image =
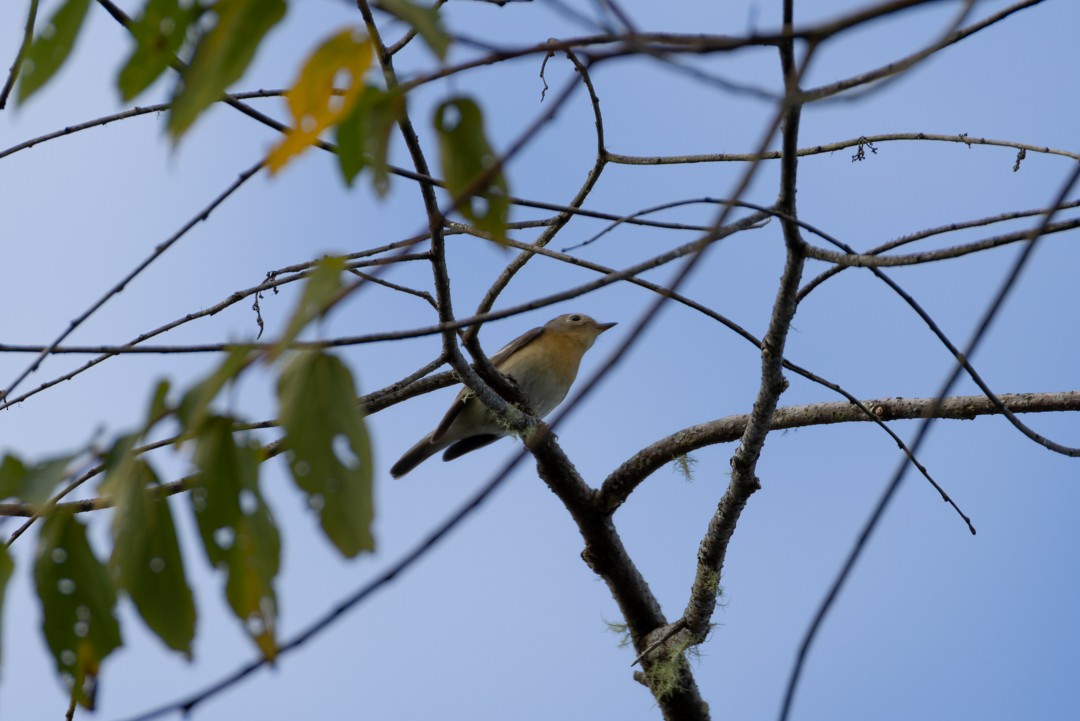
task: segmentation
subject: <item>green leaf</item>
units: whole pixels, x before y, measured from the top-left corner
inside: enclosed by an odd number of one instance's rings
[[[280,538],[270,510],[259,493],[258,468],[263,452],[257,443],[245,442],[237,443],[233,434],[233,421],[225,417],[211,417],[202,427],[195,456],[196,463],[202,471],[189,495],[204,548],[210,563],[226,573],[226,596],[235,615],[242,621],[247,632],[268,659],[273,659],[277,651],[275,636],[276,618],[276,596],[273,583],[280,567]]]
[[[361,551],[373,551],[375,545],[371,530],[373,515],[372,482],[373,468],[370,442],[360,409],[351,373],[341,360],[327,353],[311,351],[299,354],[283,369],[279,383],[280,421],[286,433],[284,443],[289,452],[289,463],[295,483],[307,494],[308,505],[319,513],[322,527],[327,536],[346,557],[353,557]]]
[[[419,5],[408,0],[381,0],[378,7],[413,26],[440,60],[444,60],[450,43],[450,37],[442,26],[441,16],[437,5],[425,6]]]
[[[23,480],[26,474],[25,464],[17,457],[11,454],[6,454],[0,462],[0,500],[7,498],[17,498],[21,490]]]
[[[119,625],[115,615],[116,593],[104,566],[94,554],[88,542],[85,527],[75,519],[72,511],[64,509],[51,514],[42,525],[35,560],[34,572],[37,594],[43,607],[43,629],[47,643],[56,661],[58,672],[76,700],[85,707],[93,709],[95,692],[101,662],[122,643]]]
[[[27,53],[22,65],[17,101],[21,104],[46,83],[61,67],[69,55],[89,8],[90,0],[66,0],[40,31]]]
[[[305,283],[302,295],[287,325],[284,333],[275,348],[268,356],[272,359],[277,358],[308,324],[325,313],[329,304],[335,297],[341,286],[341,274],[345,267],[345,259],[327,256],[317,261]]]
[[[353,109],[336,127],[336,140],[338,151],[339,166],[346,183],[351,186],[355,178],[364,167],[372,167],[375,190],[382,197],[389,190],[388,156],[391,133],[397,121],[404,113],[404,101],[400,92],[394,91],[388,92],[371,85],[365,87]]]
[[[240,371],[252,362],[253,350],[251,346],[244,345],[232,348],[217,369],[208,377],[191,388],[183,397],[176,412],[185,432],[198,433],[200,426],[208,414],[210,405],[224,386],[235,378]],[[177,441],[178,446],[185,438],[184,434],[179,434]]]
[[[240,78],[250,63],[265,34],[285,16],[286,0],[219,0],[214,7],[217,17],[215,26],[202,37],[196,48],[190,65],[183,75],[183,83],[173,99],[167,126],[169,133],[175,141],[181,137],[208,106],[219,99],[229,85]]]
[[[435,125],[438,132],[443,174],[448,189],[458,201],[461,214],[479,229],[488,232],[498,241],[506,241],[506,228],[509,205],[507,184],[502,172],[490,173],[496,159],[484,131],[482,114],[478,105],[471,99],[460,97],[443,102],[436,110]],[[481,177],[492,176],[481,184]]]
[[[2,650],[2,625],[4,601],[6,588],[14,569],[14,564],[9,553],[6,545],[0,544],[0,650]],[[3,664],[0,664],[1,669]]]
[[[315,144],[326,129],[340,122],[352,109],[365,87],[361,81],[371,64],[374,49],[369,39],[354,28],[346,28],[327,39],[308,57],[297,79],[285,96],[293,121],[281,142],[267,156],[267,167],[271,173],[277,172],[292,158]]]
[[[170,384],[168,380],[160,380],[155,388],[147,414],[147,420],[144,428],[144,432],[150,428],[165,416],[169,410],[167,402],[167,399],[170,388]]]
[[[128,28],[135,42],[135,47],[118,76],[118,87],[125,102],[132,100],[150,85],[169,67],[184,43],[188,29],[205,8],[197,3],[183,3],[179,0],[149,0],[138,18],[133,21]]]
[[[117,588],[125,590],[150,629],[170,648],[181,652],[190,660],[196,615],[192,593],[185,577],[182,557],[170,508],[165,497],[150,490],[161,484],[149,464],[131,454],[136,436],[124,436],[117,441],[106,460],[107,471],[100,490],[111,497],[115,504],[112,522],[113,551],[109,563],[109,571]]]
[[[0,463],[0,498],[14,497],[36,510],[42,508],[65,475],[73,456],[67,455],[45,460],[28,467],[16,457],[9,454]]]

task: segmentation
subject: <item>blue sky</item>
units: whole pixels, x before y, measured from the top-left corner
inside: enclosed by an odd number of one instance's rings
[[[1076,505],[1080,498],[1077,462],[1037,447],[1000,418],[938,422],[919,457],[980,530],[975,538],[919,477],[909,475],[824,626],[805,669],[792,718],[1069,718],[1080,708]],[[605,586],[580,560],[581,541],[567,513],[525,462],[489,502],[422,561],[308,645],[196,710],[194,719],[271,718],[660,718],[651,696],[631,678],[633,655],[606,626],[621,617]],[[272,147],[274,133],[221,106],[209,112],[175,150],[157,114],[116,122],[0,158],[6,276],[0,287],[0,343],[45,343]],[[899,458],[894,442],[868,423],[777,432],[768,438],[758,471],[762,483],[738,525],[722,578],[725,596],[694,673],[716,719],[774,717],[801,635]],[[258,175],[71,336],[72,344],[118,343],[261,282],[266,272],[333,252],[351,252],[416,234],[426,223],[415,187],[398,177],[387,199],[374,199],[367,178],[345,190],[330,156],[312,151],[272,179]],[[881,133],[960,133],[1077,151],[1080,102],[1071,85],[1080,5],[1048,0],[924,62],[903,78],[860,100],[812,105],[803,113],[800,148]],[[928,227],[1047,205],[1072,166],[1066,158],[1031,153],[1014,174],[1015,150],[950,143],[887,142],[858,164],[845,149],[799,162],[800,217],[861,250]],[[433,460],[398,482],[386,472],[395,459],[438,421],[454,393],[447,389],[380,412],[368,420],[376,449],[377,553],[345,562],[324,539],[275,460],[262,478],[284,539],[281,636],[287,638],[393,562],[478,488],[514,449],[509,439],[447,465]],[[668,304],[617,368],[559,430],[560,442],[587,481],[596,484],[640,447],[689,425],[749,411],[758,387],[759,351],[721,326],[683,307]],[[823,285],[799,307],[786,356],[863,398],[931,396],[953,361],[906,305],[867,272],[851,268]],[[750,152],[773,110],[767,101],[708,87],[650,60],[603,63],[594,72],[610,151],[632,155]],[[126,645],[104,664],[97,718],[120,719],[196,691],[250,659],[255,651],[224,605],[221,581],[204,562],[186,500],[173,499],[200,614],[193,665],[164,650],[125,601],[121,610]],[[1069,232],[1044,238],[972,362],[999,393],[1077,390],[1077,242]],[[109,438],[138,422],[157,377],[182,386],[207,372],[213,356],[122,356],[0,414],[0,449],[34,458]],[[667,467],[650,477],[615,516],[620,534],[670,619],[684,608],[701,536],[728,479],[731,444],[699,450],[692,482]],[[0,112],[0,148],[122,109],[112,82],[129,49],[124,31],[95,6],[70,63],[30,104]],[[14,544],[17,568],[4,608],[0,708],[5,719],[56,719],[67,705],[43,642],[30,575],[34,534]],[[784,261],[778,222],[713,246],[682,290],[761,336]],[[495,146],[503,149],[541,112],[538,55],[424,87],[409,103],[425,147],[434,154],[431,107],[456,92],[480,99]],[[888,271],[962,346],[1021,248]],[[514,195],[567,203],[591,164],[595,145],[591,110],[581,91],[508,167]],[[658,203],[733,193],[743,165],[709,163],[662,167],[608,166],[587,207],[624,215]],[[877,23],[824,47],[807,76],[811,86],[870,69],[922,47],[946,27],[961,4],[946,1]],[[236,90],[283,87],[315,41],[358,17],[349,2],[296,2]],[[443,13],[452,31],[509,46],[586,33],[546,2],[495,5],[451,0]],[[580,312],[619,323],[587,356],[581,373],[590,377],[654,298],[624,284],[483,328],[488,352],[559,313]],[[623,4],[641,29],[732,34],[776,28],[780,3],[627,3]],[[374,287],[345,302],[311,337],[332,337],[430,325],[435,318],[426,303]],[[364,392],[380,388],[432,360],[439,340],[426,338],[342,349]],[[447,243],[456,312],[466,315],[512,256],[477,239],[454,237]],[[693,238],[689,233],[622,226],[575,254],[622,268]],[[591,281],[590,272],[537,258],[507,287],[500,308]],[[773,91],[781,86],[775,51],[751,49],[692,62],[726,78]],[[174,344],[251,339],[258,328],[248,302],[164,336]],[[256,372],[225,398],[228,408],[255,421],[274,416],[273,377]],[[0,58],[12,58],[21,32],[23,2],[0,5]],[[1075,417],[1050,413],[1024,420],[1061,443],[1080,445]],[[828,390],[791,375],[780,405],[840,400]],[[269,333],[281,328],[297,296],[293,287],[261,301]],[[766,205],[775,199],[778,167],[764,164],[745,198]],[[867,3],[800,3],[795,16],[807,24]],[[551,246],[560,250],[590,237],[606,224],[582,218],[566,228]],[[1029,220],[921,244],[923,250],[1032,226]],[[429,288],[430,269],[416,262],[387,274],[394,282]],[[698,204],[657,216],[684,223],[709,223],[716,208]],[[82,361],[52,357],[22,387],[27,390]],[[397,59],[402,74],[437,63],[418,43]],[[568,62],[553,57],[546,72],[553,91],[574,77]],[[0,380],[6,387],[30,357],[2,354]],[[164,456],[160,466],[172,479],[189,468],[184,458]],[[167,98],[168,80],[136,100],[143,106]],[[1007,5],[984,1],[973,12],[980,18]],[[664,283],[675,271],[665,266],[644,276]],[[896,422],[893,429],[909,440],[916,423]],[[94,540],[105,541],[105,517],[94,521]],[[280,99],[257,106],[284,118]],[[399,142],[392,160],[408,164]],[[978,392],[964,379],[956,394]]]

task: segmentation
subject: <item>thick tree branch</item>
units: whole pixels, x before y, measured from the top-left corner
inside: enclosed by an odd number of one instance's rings
[[[527,444],[536,458],[540,476],[566,507],[577,525],[585,544],[582,557],[586,564],[606,582],[623,615],[632,639],[639,654],[646,650],[650,632],[668,625],[657,600],[627,552],[609,515],[601,512],[595,504],[593,491],[583,480],[545,426],[541,424]],[[708,721],[708,710],[691,675],[686,672],[683,683],[666,694],[657,694],[657,700],[665,719],[684,721]],[[647,674],[653,662],[647,658],[642,661]]]
[[[598,493],[598,503],[607,512],[615,511],[648,476],[682,456],[708,446],[735,441],[742,437],[749,419],[749,414],[740,414],[687,427],[649,445],[627,460],[606,478]],[[777,408],[770,425],[772,431],[856,422],[868,422],[872,420],[856,406],[848,402],[829,402]],[[1012,413],[1080,412],[1080,390],[1045,393],[1002,394],[997,397]],[[925,418],[936,400],[932,398],[886,398],[861,401],[882,421]],[[936,412],[935,417],[945,419],[970,420],[980,416],[1001,414],[995,404],[984,395],[946,398]]]
[[[781,218],[787,252],[787,258],[776,296],[768,330],[763,340],[761,358],[761,379],[759,390],[739,444],[731,460],[732,474],[728,487],[720,501],[699,547],[697,568],[683,619],[690,637],[697,641],[704,640],[715,608],[719,582],[728,545],[742,511],[751,495],[761,486],[755,472],[780,394],[788,387],[783,375],[783,356],[787,335],[797,307],[797,295],[805,259],[795,206],[798,159],[798,136],[801,108],[797,101],[800,77],[813,55],[813,45],[808,49],[801,68],[796,65],[793,40],[780,45],[780,58],[788,101],[783,110],[781,174],[777,210],[785,216]],[[790,34],[793,24],[793,0],[784,0],[784,28]]]

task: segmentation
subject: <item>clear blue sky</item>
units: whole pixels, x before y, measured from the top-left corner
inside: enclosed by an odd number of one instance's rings
[[[974,521],[976,538],[920,478],[909,476],[824,627],[804,673],[794,719],[1072,718],[1080,711],[1080,624],[1077,620],[1080,473],[1076,461],[1042,450],[998,418],[940,422],[919,457]],[[605,586],[580,560],[581,540],[564,510],[526,462],[486,505],[426,559],[306,647],[198,709],[194,718],[551,719],[659,719],[652,697],[631,679],[633,653],[605,626],[621,618]],[[116,122],[0,159],[4,279],[0,287],[0,343],[44,343],[265,153],[274,133],[223,107],[212,110],[174,150],[163,135],[163,115]],[[715,718],[774,718],[801,635],[899,456],[881,430],[857,424],[775,433],[767,441],[759,470],[762,485],[739,522],[722,579],[725,597],[694,673]],[[354,190],[343,189],[330,155],[311,152],[272,180],[259,175],[75,333],[70,343],[118,343],[261,282],[266,272],[333,252],[349,252],[410,236],[426,224],[415,187],[397,178],[386,201],[374,200],[366,176]],[[1073,75],[1080,4],[1048,0],[937,56],[864,100],[809,106],[803,116],[800,147],[883,133],[960,133],[1080,151],[1080,102]],[[1046,205],[1072,166],[1067,159],[1031,153],[1015,174],[1013,149],[894,141],[856,164],[847,149],[801,161],[798,205],[802,218],[862,250],[923,228]],[[445,389],[370,417],[376,452],[377,553],[347,563],[329,546],[274,460],[262,480],[284,539],[281,636],[287,638],[391,563],[476,489],[514,449],[509,439],[448,465],[433,460],[399,482],[388,478],[389,464],[437,421],[453,395]],[[749,411],[758,387],[758,351],[705,317],[671,304],[612,375],[559,431],[561,445],[593,484],[642,446],[692,424]],[[951,357],[900,300],[866,271],[847,270],[810,295],[796,316],[786,355],[862,398],[931,396],[950,369]],[[670,68],[636,60],[600,66],[594,73],[611,151],[635,156],[750,151],[773,109],[760,99],[703,86]],[[1076,232],[1045,238],[973,362],[999,392],[1059,391],[1079,388]],[[167,651],[122,603],[125,646],[105,662],[97,718],[120,719],[198,690],[251,658],[255,650],[225,609],[221,584],[197,547],[187,501],[173,499],[200,612],[194,665]],[[0,449],[34,458],[109,438],[140,419],[154,380],[165,375],[182,387],[215,363],[209,355],[120,357],[0,414]],[[692,483],[668,468],[653,475],[615,516],[620,533],[670,619],[684,607],[701,535],[727,481],[732,444],[699,451]],[[0,112],[0,150],[41,134],[123,109],[112,83],[129,47],[124,31],[95,5],[71,63],[28,106]],[[14,545],[18,567],[4,606],[0,714],[16,721],[60,718],[67,705],[44,645],[30,576],[34,534]],[[775,223],[716,245],[683,290],[761,336],[784,259],[780,228]],[[975,257],[890,272],[959,344],[964,343],[1020,248],[1011,246]],[[427,148],[434,150],[429,108],[454,92],[480,98],[497,148],[505,147],[541,111],[538,56],[428,86],[409,103]],[[569,201],[592,161],[594,121],[581,92],[509,167],[514,194],[559,203]],[[732,193],[742,165],[703,164],[671,167],[609,166],[587,206],[627,214],[663,202]],[[825,83],[903,56],[937,37],[961,5],[950,1],[877,24],[823,49],[806,83]],[[359,17],[349,2],[296,2],[236,90],[283,87],[313,42]],[[507,45],[588,33],[542,1],[495,5],[451,0],[443,13],[453,31]],[[777,27],[779,1],[712,3],[624,3],[642,29],[730,34]],[[585,359],[589,376],[653,299],[644,290],[619,284],[573,302],[484,326],[488,351],[559,313],[576,311],[619,323]],[[350,299],[314,335],[358,334],[432,323],[430,306],[375,288]],[[342,350],[364,392],[377,389],[433,359],[439,342],[430,337]],[[469,314],[510,256],[476,239],[453,238],[448,245],[456,311]],[[624,226],[576,254],[620,268],[690,239],[691,235]],[[774,91],[780,85],[776,52],[761,48],[694,62],[730,80]],[[592,274],[538,258],[500,299],[501,308],[590,280]],[[164,337],[171,344],[251,339],[258,328],[248,302]],[[232,410],[256,421],[274,416],[272,377],[252,376],[226,399]],[[20,37],[26,3],[0,3],[0,60],[8,67]],[[1049,414],[1025,420],[1061,443],[1080,444],[1076,417]],[[781,405],[840,400],[827,390],[793,376]],[[294,288],[261,301],[269,332],[280,328],[296,297]],[[799,23],[823,19],[866,2],[796,3]],[[746,198],[769,205],[776,194],[776,165],[763,167]],[[552,247],[562,250],[605,227],[586,219],[570,225]],[[430,271],[418,262],[386,276],[395,282],[427,287]],[[81,361],[52,357],[23,387],[31,388]],[[676,222],[709,222],[716,208],[695,205],[661,216]],[[398,59],[402,73],[436,62],[418,43]],[[7,386],[30,357],[0,354],[0,384]],[[555,57],[546,72],[553,90],[572,78],[572,67]],[[170,79],[138,99],[140,106],[165,99]],[[188,469],[183,458],[164,459],[170,479]],[[1007,5],[985,1],[974,10],[981,17]],[[978,239],[999,231],[978,230],[943,242]],[[916,424],[902,421],[893,428],[910,439]],[[106,539],[105,517],[95,521],[95,541]],[[284,118],[280,99],[258,105]],[[674,271],[665,267],[646,276],[661,283]]]

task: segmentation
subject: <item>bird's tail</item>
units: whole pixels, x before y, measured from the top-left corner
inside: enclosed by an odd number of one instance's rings
[[[424,461],[447,447],[448,443],[434,442],[430,439],[432,434],[428,434],[411,448],[391,467],[390,472],[394,478],[400,478],[408,473]]]

